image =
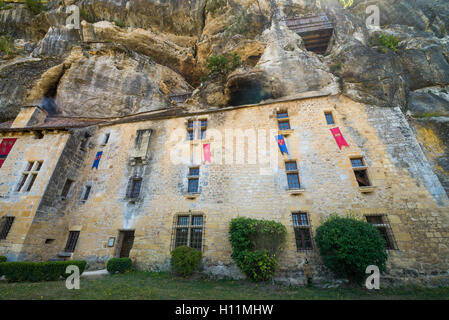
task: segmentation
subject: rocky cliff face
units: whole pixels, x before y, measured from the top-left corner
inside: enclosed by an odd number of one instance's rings
[[[449,108],[449,2],[445,0],[384,0],[354,1],[352,8],[344,8],[338,0],[193,0],[189,1],[121,0],[69,0],[61,1],[51,0],[41,12],[31,12],[22,4],[13,4],[11,8],[0,10],[0,31],[12,37],[14,48],[7,53],[0,51],[0,121],[13,118],[23,103],[50,103],[52,111],[67,115],[114,116],[176,106],[169,96],[194,92],[184,107],[206,108],[259,102],[264,99],[285,97],[312,90],[319,90],[331,93],[341,92],[352,99],[378,107],[399,107],[410,116],[410,120],[425,148],[432,152],[432,143],[438,143],[441,152],[430,156],[436,171],[449,191],[449,148],[447,140]],[[325,12],[335,28],[326,53],[321,55],[307,50],[303,39],[287,27],[285,18]],[[242,63],[231,71],[210,75],[207,65],[208,58],[214,55],[230,55],[236,52]],[[73,3],[80,8],[81,25],[79,30],[66,27],[67,7]],[[371,14],[365,11],[370,4],[379,7],[380,28],[368,29],[365,22]],[[392,35],[399,43],[393,50],[383,48],[379,41],[380,35]]]

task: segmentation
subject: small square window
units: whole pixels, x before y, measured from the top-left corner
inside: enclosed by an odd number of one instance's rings
[[[293,171],[297,170],[297,165],[296,161],[288,161],[286,162],[285,163],[286,171]]]
[[[300,185],[298,173],[287,173],[288,185],[289,189],[300,189]]]
[[[286,112],[278,112],[277,114],[277,118],[279,119],[283,119],[288,118],[288,113]]]
[[[198,176],[199,174],[199,168],[189,168],[189,176]]]

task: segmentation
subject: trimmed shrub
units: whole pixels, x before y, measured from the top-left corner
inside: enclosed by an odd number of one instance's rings
[[[336,215],[331,215],[328,219],[321,224],[316,230],[316,234],[315,241],[319,249],[324,264],[338,276],[344,277],[355,282],[360,282],[363,280],[367,266],[372,265],[376,265],[381,272],[386,270],[386,265],[387,255],[385,247],[385,241],[379,231],[373,226],[367,222],[350,217],[340,217]]]
[[[254,281],[266,281],[271,279],[274,275],[278,265],[276,258],[267,251],[266,250],[262,251],[247,252],[244,256],[244,259],[242,265],[242,270],[248,277]]]
[[[64,273],[68,265],[78,265],[81,275],[84,270],[86,265],[86,261],[56,261],[54,262],[5,262],[0,265],[0,274],[4,275],[9,282],[19,282],[28,281],[32,282],[49,281],[56,281],[62,277],[66,278],[70,275]]]
[[[111,258],[107,263],[107,271],[111,274],[119,273],[123,273],[131,271],[132,267],[132,260],[129,258]]]
[[[187,246],[180,246],[172,251],[171,256],[171,267],[174,272],[184,277],[191,275],[195,270],[197,270],[201,262],[202,257],[202,253],[198,250]]]
[[[276,259],[280,252],[285,241],[287,232],[285,227],[280,223],[274,221],[260,220],[241,217],[231,220],[230,229],[230,241],[233,249],[231,257],[245,274],[253,281],[265,281],[271,279],[278,267]]]
[[[7,261],[7,257],[5,256],[0,256],[0,263],[5,262]]]

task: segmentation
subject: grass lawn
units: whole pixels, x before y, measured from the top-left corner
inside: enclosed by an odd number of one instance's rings
[[[248,299],[260,300],[267,299],[397,299],[449,299],[449,287],[443,288],[429,289],[412,287],[404,288],[388,288],[370,291],[359,287],[349,287],[332,289],[304,288],[267,284],[257,284],[244,281],[220,280],[212,280],[205,278],[184,279],[174,277],[169,273],[132,272],[132,273],[112,276],[108,275],[81,279],[80,290],[67,290],[64,281],[33,283],[9,283],[0,280],[0,300],[15,299],[86,299],[90,300],[99,299],[200,299],[204,300],[215,299],[243,300]]]

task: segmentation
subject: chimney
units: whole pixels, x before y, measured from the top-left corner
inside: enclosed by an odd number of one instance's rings
[[[23,106],[10,128],[22,128],[42,125],[47,117],[48,113],[42,108],[38,106]]]

